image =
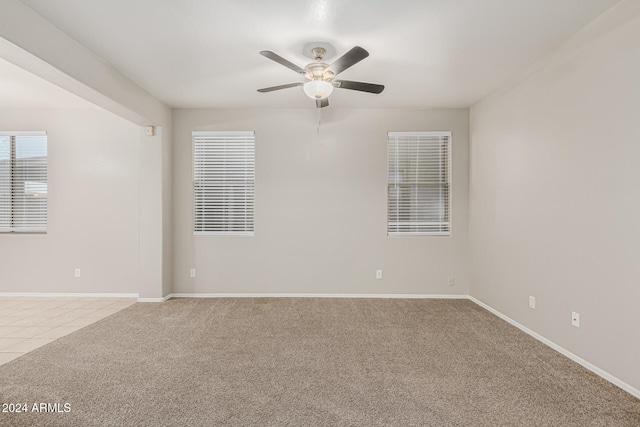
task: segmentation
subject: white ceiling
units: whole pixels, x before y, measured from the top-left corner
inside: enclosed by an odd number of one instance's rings
[[[331,105],[336,107],[393,108],[469,107],[498,87],[511,80],[573,33],[620,0],[151,0],[21,0],[27,5],[156,97],[175,108],[296,107],[313,107],[313,101],[307,98],[299,87],[265,94],[256,92],[258,88],[300,81],[301,77],[292,71],[259,55],[260,50],[271,50],[301,66],[312,61],[302,50],[305,45],[317,41],[332,45],[337,56],[325,58],[329,63],[355,45],[363,46],[371,56],[339,75],[342,79],[384,84],[387,89],[379,95],[337,89],[331,97]]]

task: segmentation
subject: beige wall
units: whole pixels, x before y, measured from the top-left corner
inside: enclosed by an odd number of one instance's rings
[[[85,293],[137,293],[139,280],[139,162],[140,128],[106,111],[96,108],[74,110],[0,110],[0,127],[4,130],[45,130],[48,136],[48,233],[44,235],[14,235],[0,234],[0,292]],[[81,278],[74,278],[74,268],[81,268]]]
[[[640,320],[638,306],[640,299],[640,100],[640,17],[638,3],[626,3],[588,26],[544,62],[538,70],[520,83],[485,100],[471,109],[470,238],[471,294],[506,315],[636,388],[640,389]],[[581,313],[581,328],[574,328],[570,322],[572,310]],[[529,295],[536,297],[537,309],[528,309]]]
[[[318,135],[316,109],[228,110],[174,110],[174,293],[353,293],[468,294],[467,254],[468,110],[343,110],[333,106],[322,112],[322,123]],[[386,132],[408,130],[452,130],[453,212],[452,237],[418,237],[390,238],[386,236]],[[256,184],[255,237],[192,236],[191,130],[254,130],[256,137]],[[457,278],[455,287],[446,286],[449,275]],[[383,280],[375,280],[375,269],[384,270]],[[189,268],[197,268],[197,278],[189,278]]]

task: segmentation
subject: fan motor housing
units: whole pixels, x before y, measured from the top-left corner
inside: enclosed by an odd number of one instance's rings
[[[305,77],[310,80],[324,80],[328,81],[332,79],[334,75],[331,71],[328,70],[329,65],[325,63],[318,62],[308,64],[305,68]]]

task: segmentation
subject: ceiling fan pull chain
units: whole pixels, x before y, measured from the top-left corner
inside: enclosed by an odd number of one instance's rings
[[[317,135],[319,135],[320,128],[321,122],[321,115],[322,109],[320,108],[316,108],[317,114]]]

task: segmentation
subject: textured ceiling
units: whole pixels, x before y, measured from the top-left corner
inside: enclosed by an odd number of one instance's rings
[[[301,66],[312,61],[302,49],[315,41],[330,45],[335,56],[325,58],[328,63],[355,45],[363,46],[371,55],[339,76],[343,79],[385,84],[386,90],[379,95],[337,89],[331,97],[331,106],[353,108],[418,108],[469,107],[498,87],[511,80],[573,33],[615,4],[616,0],[238,0],[22,0],[30,7],[153,95],[172,107],[183,108],[220,107],[311,107],[313,103],[299,87],[265,94],[256,92],[257,88],[301,81],[300,75],[259,55],[260,50],[271,50]]]

